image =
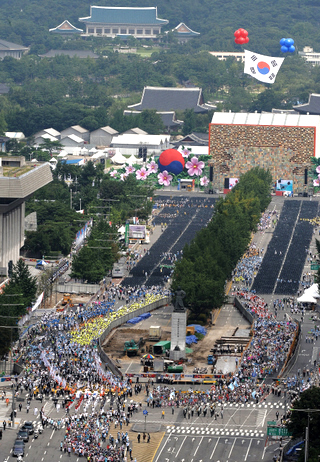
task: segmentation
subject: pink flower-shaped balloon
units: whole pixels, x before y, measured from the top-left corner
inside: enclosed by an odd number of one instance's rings
[[[313,186],[318,187],[320,186],[320,180],[319,179],[315,179],[313,182]]]
[[[126,174],[134,173],[135,172],[135,168],[132,166],[127,166],[126,169]]]
[[[202,173],[202,169],[203,169],[205,165],[204,162],[198,160],[198,158],[194,156],[191,160],[186,163],[186,168],[188,169],[188,173],[190,176],[197,175],[195,176],[200,176]]]
[[[207,186],[209,183],[209,179],[205,176],[201,178],[200,177],[200,182],[201,186]]]
[[[110,171],[110,176],[114,178],[116,177],[117,173],[116,169],[115,171],[114,169],[111,173]]]
[[[149,175],[151,173],[156,173],[158,169],[158,166],[156,162],[155,161],[151,161],[148,165],[147,163],[148,171]]]
[[[184,158],[188,158],[188,157],[191,153],[191,149],[186,148],[182,147],[184,148],[182,149],[181,153]]]
[[[318,167],[317,165],[316,171],[319,175],[320,173],[320,164]]]
[[[173,177],[165,170],[164,171],[158,174],[158,182],[160,185],[169,186]]]
[[[139,180],[144,180],[148,177],[148,173],[146,169],[143,166],[141,169],[136,171],[136,178]]]
[[[128,174],[127,173],[123,173],[121,174],[120,175],[120,179],[121,181],[125,181],[126,177],[127,179]]]

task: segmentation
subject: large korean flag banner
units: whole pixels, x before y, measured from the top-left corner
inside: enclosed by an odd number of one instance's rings
[[[285,58],[272,57],[263,55],[246,50],[245,51],[245,62],[244,73],[248,74],[260,81],[265,83],[274,84],[276,76]]]

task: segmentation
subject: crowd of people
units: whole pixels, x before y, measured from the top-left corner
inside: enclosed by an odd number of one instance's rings
[[[275,300],[272,312],[265,301],[249,289],[256,275],[262,268],[261,262],[264,251],[253,242],[244,258],[238,264],[233,274],[234,294],[253,317],[252,337],[240,360],[236,357],[236,372],[218,376],[213,384],[204,391],[198,391],[193,388],[185,391],[180,389],[178,385],[168,386],[154,384],[150,379],[143,390],[141,385],[133,384],[131,379],[117,377],[103,367],[96,348],[98,338],[113,320],[171,294],[161,283],[149,285],[139,284],[146,276],[140,272],[151,272],[160,262],[171,263],[182,256],[182,240],[172,247],[177,237],[176,232],[191,224],[190,233],[195,233],[197,227],[193,217],[209,220],[212,215],[213,202],[203,205],[194,200],[184,199],[177,203],[170,199],[163,199],[164,213],[162,220],[168,224],[150,252],[145,252],[142,259],[138,259],[131,277],[119,286],[103,287],[96,296],[96,300],[87,306],[81,306],[65,313],[53,313],[44,315],[28,332],[29,342],[24,342],[20,350],[25,366],[25,373],[18,379],[17,394],[27,392],[30,399],[50,395],[54,396],[56,409],[62,404],[63,412],[61,418],[55,421],[46,413],[45,405],[41,407],[40,415],[43,425],[51,425],[57,428],[65,425],[65,434],[60,447],[61,451],[85,457],[91,462],[123,462],[128,456],[133,461],[132,446],[126,429],[134,412],[139,412],[140,407],[132,398],[141,392],[145,393],[147,406],[160,409],[159,414],[163,419],[166,411],[173,414],[180,409],[186,419],[202,416],[214,419],[223,419],[223,407],[229,403],[259,403],[271,393],[280,395],[283,388],[263,379],[267,377],[275,379],[292,351],[298,334],[298,324],[289,315],[281,321],[277,319],[277,311],[289,306],[292,313],[305,313],[291,298]],[[313,378],[313,368],[295,376],[287,378],[285,385],[290,399],[294,399],[298,390],[308,388]],[[258,230],[262,232],[275,225],[278,217],[275,212],[269,211],[263,215]],[[315,328],[310,335],[310,341],[317,341],[320,336],[320,324],[315,323]],[[308,275],[302,275],[302,281],[308,283]],[[175,374],[172,380],[179,381],[179,374]],[[175,219],[180,228],[174,227]]]

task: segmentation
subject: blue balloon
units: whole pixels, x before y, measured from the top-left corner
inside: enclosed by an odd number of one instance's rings
[[[288,51],[291,53],[293,53],[295,51],[295,47],[292,45],[290,46]]]
[[[284,38],[283,37],[280,41],[280,45],[282,46],[286,45],[285,44],[286,39]]]
[[[281,51],[284,53],[288,52],[288,48],[287,47],[283,45],[282,47],[281,45]]]
[[[290,38],[287,38],[285,41],[285,46],[289,47],[288,48],[293,45],[294,45],[294,40]]]

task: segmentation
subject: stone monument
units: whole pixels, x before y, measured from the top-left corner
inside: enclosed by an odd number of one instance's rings
[[[186,358],[186,325],[187,317],[186,310],[184,306],[183,300],[187,294],[179,287],[175,294],[175,304],[174,309],[172,314],[171,329],[171,338],[170,359],[176,361],[182,358]]]

